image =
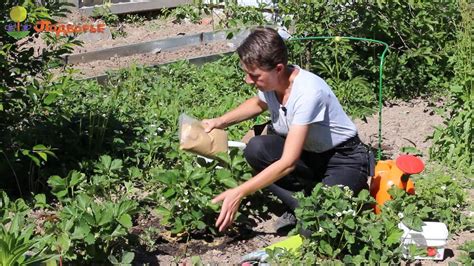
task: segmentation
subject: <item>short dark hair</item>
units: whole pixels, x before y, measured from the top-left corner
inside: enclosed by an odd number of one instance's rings
[[[247,66],[253,66],[267,71],[275,68],[279,63],[286,65],[288,62],[288,51],[284,41],[275,29],[267,27],[258,27],[253,30],[237,49],[237,52],[242,62]]]

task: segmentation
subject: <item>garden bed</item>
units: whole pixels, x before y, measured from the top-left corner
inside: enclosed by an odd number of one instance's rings
[[[82,51],[71,43],[53,45],[57,39],[49,39],[51,54],[42,49],[30,50],[34,37],[15,42],[10,35],[0,35],[8,43],[0,54],[3,63],[0,92],[0,154],[0,173],[4,180],[0,196],[0,240],[13,239],[14,246],[0,245],[0,253],[19,264],[48,260],[55,264],[200,264],[237,264],[243,255],[284,239],[284,235],[275,233],[273,223],[284,210],[281,204],[264,190],[243,199],[236,220],[226,232],[218,233],[214,225],[221,206],[210,202],[216,195],[251,178],[252,172],[241,150],[234,149],[210,163],[179,149],[178,118],[183,113],[202,119],[216,117],[257,93],[255,88],[245,84],[237,56],[225,56],[214,62],[197,66],[184,60],[151,68],[142,66],[218,52],[233,48],[224,43],[165,54],[158,51],[138,57],[118,58],[73,66],[85,77],[95,76],[111,69],[106,82],[49,72],[67,52],[85,52],[100,48],[164,37],[207,31],[212,23],[208,19],[194,25],[186,23],[202,13],[194,7],[180,9],[181,24],[142,19],[139,15],[117,21],[112,14],[103,14],[103,19],[110,25],[114,40],[86,42]],[[473,194],[470,151],[472,102],[469,96],[470,67],[467,49],[470,45],[471,29],[463,24],[472,21],[465,2],[461,1],[459,6],[450,3],[439,7],[432,3],[389,2],[383,5],[355,2],[341,8],[340,4],[312,2],[304,6],[291,4],[278,5],[283,24],[293,23],[297,36],[347,33],[383,39],[391,46],[384,65],[384,93],[391,99],[384,101],[382,125],[382,150],[384,159],[392,159],[403,153],[418,154],[426,164],[425,172],[413,177],[417,194],[408,196],[404,191],[390,190],[393,198],[382,207],[382,213],[376,216],[366,204],[375,202],[366,190],[355,197],[345,188],[317,186],[311,196],[297,195],[302,205],[295,211],[302,224],[313,232],[298,255],[284,253],[278,259],[284,264],[314,265],[322,262],[354,264],[445,264],[461,260],[463,255],[460,245],[472,247]],[[322,45],[302,42],[289,45],[291,61],[309,68],[328,82],[348,114],[353,117],[363,141],[377,147],[378,121],[376,113],[379,56],[382,50],[363,42],[353,43],[337,38]],[[423,220],[441,221],[447,224],[450,234],[444,260],[440,262],[401,260],[399,221],[412,228],[420,228]],[[248,25],[262,22],[262,11],[230,5],[224,9],[227,25]],[[268,113],[226,129],[230,140],[239,140],[253,124],[268,121]],[[46,11],[36,6],[28,6],[28,18],[47,16]],[[47,3],[53,17],[65,12],[62,2]],[[428,254],[429,250],[412,246],[412,254]],[[441,118],[439,108],[448,105],[447,117]],[[72,16],[79,23],[90,19]],[[323,20],[314,13],[326,15]],[[464,257],[464,264],[473,259]]]

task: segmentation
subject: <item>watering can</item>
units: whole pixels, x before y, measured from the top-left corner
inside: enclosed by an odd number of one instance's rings
[[[424,169],[424,164],[418,157],[411,155],[401,155],[395,160],[386,160],[378,162],[375,168],[375,174],[371,181],[370,190],[372,196],[376,199],[375,212],[377,215],[381,212],[380,208],[386,201],[391,200],[391,196],[388,191],[393,185],[405,191],[409,194],[415,194],[415,189],[413,181],[410,179],[410,175],[421,173]]]

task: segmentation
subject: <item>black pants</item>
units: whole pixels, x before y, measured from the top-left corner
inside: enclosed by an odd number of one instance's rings
[[[293,172],[277,181],[267,188],[287,205],[293,211],[298,205],[297,200],[293,197],[293,193],[297,191],[303,191],[306,195],[310,194],[316,183],[321,182],[330,186],[339,185],[348,187],[357,195],[362,189],[368,189],[367,179],[368,177],[368,155],[366,147],[362,144],[357,136],[332,149],[322,153],[318,153],[303,151],[300,159],[297,163]],[[274,162],[281,158],[285,140],[286,139],[278,135],[263,135],[253,137],[249,142],[244,152],[245,158],[251,166],[256,172],[260,172]]]

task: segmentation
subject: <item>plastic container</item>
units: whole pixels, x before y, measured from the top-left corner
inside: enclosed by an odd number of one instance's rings
[[[410,244],[414,244],[419,247],[426,248],[426,256],[415,256],[414,259],[427,260],[443,260],[445,247],[448,237],[448,231],[447,227],[444,223],[438,222],[424,222],[421,232],[410,229],[402,223],[398,223],[398,227],[404,231],[404,232],[401,238],[401,242],[403,246],[403,256],[408,259],[409,255],[408,247]]]
[[[387,201],[392,199],[388,191],[393,185],[405,191],[409,194],[415,194],[415,189],[413,181],[410,179],[410,175],[421,173],[424,169],[424,164],[418,157],[411,155],[400,155],[395,161],[393,160],[379,161],[375,168],[375,174],[371,181],[370,190],[371,195],[375,198],[377,203],[374,207],[375,213],[379,214],[381,211],[380,207]]]
[[[245,149],[246,145],[245,143],[237,141],[228,141],[228,147],[231,148],[237,148],[242,150]],[[212,162],[213,160],[213,159],[205,157],[206,156],[196,155],[201,158],[202,158],[208,163]],[[220,167],[218,166],[218,168],[222,168]]]

